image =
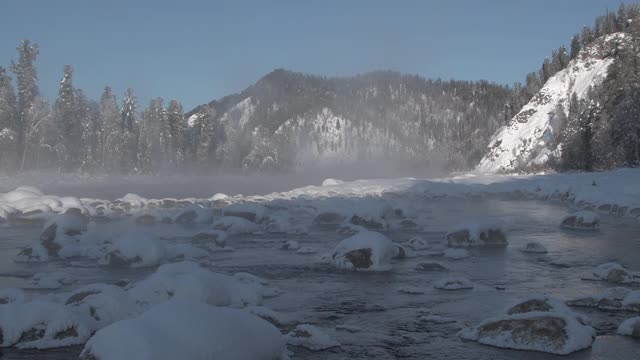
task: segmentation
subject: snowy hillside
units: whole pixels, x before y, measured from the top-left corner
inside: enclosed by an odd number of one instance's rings
[[[600,84],[607,74],[607,70],[614,60],[615,49],[624,43],[625,33],[615,33],[600,39],[581,51],[580,55],[569,63],[567,67],[550,78],[536,96],[515,115],[509,124],[498,130],[490,142],[488,152],[477,167],[477,171],[484,172],[511,171],[536,165],[544,165],[552,156],[557,158],[562,148],[557,140],[560,125],[556,110],[560,105],[567,112],[569,105],[569,100],[574,92],[580,99],[584,98],[591,87]]]
[[[318,165],[339,165],[401,159],[395,164],[441,164],[458,169],[471,167],[478,161],[491,136],[503,119],[503,105],[510,93],[509,88],[482,81],[478,82],[430,80],[391,72],[375,72],[353,77],[327,78],[281,70],[275,70],[244,91],[198,107],[187,114],[190,142],[201,148],[186,151],[206,166],[211,165],[248,170],[287,170]]]

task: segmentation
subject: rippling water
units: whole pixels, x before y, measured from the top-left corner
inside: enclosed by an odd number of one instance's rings
[[[565,205],[546,202],[485,200],[479,201],[441,200],[421,203],[420,215],[428,224],[422,232],[387,232],[388,236],[398,243],[418,234],[433,244],[444,243],[444,234],[451,226],[474,217],[499,219],[509,225],[509,246],[505,249],[471,249],[472,257],[456,261],[422,256],[395,262],[393,271],[379,274],[343,272],[315,261],[319,255],[329,251],[345,236],[337,234],[334,227],[312,227],[308,236],[232,236],[227,241],[236,251],[214,255],[212,270],[226,273],[245,271],[268,279],[285,292],[279,297],[265,300],[265,305],[283,313],[291,314],[301,322],[319,325],[341,343],[341,347],[319,352],[293,349],[294,359],[520,359],[553,359],[561,357],[547,354],[494,348],[460,340],[456,333],[462,328],[498,314],[509,304],[532,294],[546,294],[563,299],[599,292],[612,284],[589,280],[592,267],[608,261],[615,261],[640,270],[640,223],[636,220],[604,215],[599,232],[564,231],[557,226],[567,211]],[[79,278],[79,285],[96,282],[114,282],[123,278],[135,280],[143,277],[155,269],[111,271],[87,262],[55,262],[31,265],[14,263],[12,259],[19,248],[38,236],[40,227],[21,226],[0,229],[0,286],[25,286],[27,277],[36,272],[55,270],[69,271]],[[624,319],[638,314],[577,309],[590,315],[599,336],[591,349],[576,353],[562,359],[640,359],[640,341],[614,335],[617,325]],[[445,291],[434,289],[432,283],[444,273],[414,271],[417,262],[439,261],[451,270],[446,275],[468,276],[476,285],[473,290]],[[5,349],[3,359],[60,359],[75,358],[80,348],[38,352]],[[301,255],[277,249],[289,237],[318,250],[317,255]],[[530,241],[540,242],[550,251],[546,254],[521,253],[518,249]],[[455,318],[456,323],[438,324],[419,321],[419,315],[434,314]],[[422,287],[425,294],[413,295],[397,292],[403,286]],[[353,327],[357,332],[335,329],[339,324]]]

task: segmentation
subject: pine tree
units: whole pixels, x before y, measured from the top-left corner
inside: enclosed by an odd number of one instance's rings
[[[570,57],[565,46],[563,45],[559,48],[558,53],[559,71],[560,71],[567,67],[568,64],[570,60]]]
[[[542,83],[546,83],[549,78],[553,75],[551,63],[548,57],[544,59],[543,64],[541,69],[541,73]]]
[[[121,151],[120,170],[125,173],[138,172],[138,150],[139,132],[136,126],[136,109],[137,105],[135,96],[133,95],[133,91],[130,87],[126,92],[121,111],[121,128],[122,134],[120,146]]]
[[[76,106],[77,106],[72,79],[73,75],[73,71],[70,65],[65,65],[64,70],[64,75],[60,85],[58,98],[56,102],[56,121],[61,145],[64,152],[61,156],[63,160],[62,169],[66,171],[72,171],[78,168],[81,163],[82,141],[82,126]]]
[[[595,39],[594,31],[588,26],[584,26],[581,33],[582,47],[584,48],[591,44]]]
[[[166,118],[168,130],[168,139],[167,143],[168,147],[166,151],[170,156],[171,167],[176,167],[183,162],[185,157],[184,148],[184,136],[186,129],[186,125],[184,117],[184,113],[182,105],[176,100],[171,100],[166,111]]]
[[[16,113],[16,96],[11,82],[11,78],[7,75],[5,69],[0,66],[0,168],[7,169],[14,163],[15,143],[15,130],[17,114]]]
[[[5,129],[15,129],[16,113],[16,96],[11,82],[11,78],[7,75],[4,68],[0,66],[0,130]]]
[[[99,110],[100,126],[98,139],[98,153],[100,166],[105,172],[110,173],[115,172],[118,167],[119,160],[122,156],[121,151],[120,135],[122,134],[122,130],[120,126],[121,119],[116,98],[109,86],[106,86],[103,92],[100,101]]]
[[[39,49],[38,45],[27,40],[23,40],[18,48],[19,58],[17,63],[12,61],[10,69],[16,76],[18,92],[17,108],[16,139],[16,157],[20,162],[20,168],[24,168],[26,157],[26,133],[34,124],[33,113],[32,109],[39,92],[37,84],[37,71],[34,64],[39,53]]]
[[[581,48],[580,36],[579,34],[575,34],[572,38],[571,42],[570,51],[570,59],[572,60],[576,58],[580,52],[582,47]]]
[[[128,88],[125,95],[121,112],[121,120],[122,118],[121,127],[123,132],[133,132],[134,128],[136,107],[137,107],[137,101],[133,93],[133,89]]]

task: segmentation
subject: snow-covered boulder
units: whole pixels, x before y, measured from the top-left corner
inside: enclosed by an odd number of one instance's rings
[[[327,334],[317,327],[309,324],[303,324],[298,326],[289,333],[287,334],[286,339],[287,343],[293,346],[300,346],[315,351],[323,350],[341,345],[331,338]]]
[[[564,218],[561,223],[561,227],[569,229],[592,230],[599,230],[600,219],[599,215],[593,212],[589,211],[580,211],[569,215]]]
[[[80,356],[81,360],[116,360],[125,359],[148,360],[172,360],[179,359],[202,360],[222,359],[235,360],[288,360],[284,338],[274,326],[268,322],[244,311],[234,309],[215,307],[206,304],[181,301],[171,301],[151,309],[136,319],[119,321],[97,332],[86,344]]]
[[[548,253],[547,248],[543,245],[537,242],[528,242],[521,250],[522,252],[531,253]]]
[[[416,265],[415,269],[419,271],[433,272],[434,271],[441,272],[445,271],[449,271],[449,269],[441,264],[437,262],[421,262]]]
[[[300,249],[300,244],[295,240],[288,240],[284,242],[284,243],[280,248],[280,249],[285,250],[296,250]]]
[[[69,285],[75,282],[75,279],[69,274],[65,272],[55,271],[53,272],[42,272],[34,274],[30,280],[30,288],[35,289],[58,289],[66,285]]]
[[[466,278],[462,277],[447,277],[449,278],[438,279],[434,284],[434,288],[442,290],[453,290],[472,289],[474,286],[472,281]]]
[[[263,306],[251,306],[244,308],[244,310],[269,322],[276,326],[283,326],[292,324],[294,321],[291,316],[286,315]]]
[[[0,290],[0,305],[4,304],[17,303],[23,303],[26,299],[26,295],[22,289],[14,288],[4,288]]]
[[[617,330],[617,334],[625,336],[629,336],[636,339],[640,339],[640,317],[634,317],[628,319],[621,323]]]
[[[101,284],[91,284],[78,289],[68,294],[63,300],[64,305],[75,308],[76,313],[84,314],[83,318],[88,320],[87,325],[92,332],[96,331],[117,321],[137,316],[140,312],[140,308],[124,289],[115,285]]]
[[[264,206],[259,204],[251,203],[236,203],[230,205],[223,209],[224,216],[236,217],[240,217],[255,223],[259,223],[265,218],[266,210]]]
[[[206,209],[199,205],[190,205],[181,210],[174,218],[174,222],[181,225],[202,224],[209,224],[213,222],[214,214],[211,209]]]
[[[222,193],[217,193],[213,195],[209,200],[215,203],[216,202],[224,202],[231,198],[230,197],[230,196],[226,194]]]
[[[73,237],[79,235],[87,229],[88,219],[82,215],[72,214],[58,214],[45,223],[43,230],[40,236],[40,243],[47,251],[49,256],[57,256],[61,248],[76,241]]]
[[[596,335],[595,331],[592,327],[587,325],[584,318],[572,312],[559,300],[542,297],[534,297],[530,299],[510,307],[504,315],[485,320],[475,327],[463,330],[460,335],[465,339],[478,341],[483,344],[504,348],[545,352],[554,354],[565,355],[590,347]]]
[[[598,266],[593,269],[593,273],[596,278],[606,281],[614,283],[631,283],[639,280],[634,277],[634,274],[627,270],[617,263],[606,263]]]
[[[135,231],[126,234],[116,239],[103,259],[100,260],[101,264],[118,267],[140,267],[157,265],[164,260],[167,255],[167,250],[164,242],[152,234],[140,231]]]
[[[602,310],[606,310],[610,311],[615,310],[640,311],[640,296],[637,299],[634,299],[634,293],[631,289],[623,287],[611,287],[600,293],[591,295],[583,296],[567,301],[567,305],[577,307],[595,307]],[[640,290],[635,292],[640,295]]]
[[[313,223],[317,225],[339,225],[345,220],[345,216],[337,212],[331,211],[324,211],[315,216]]]
[[[259,225],[246,219],[239,217],[226,216],[216,220],[213,225],[213,229],[225,231],[230,234],[249,234],[258,232],[262,231]]]
[[[344,181],[338,179],[328,178],[324,180],[323,181],[321,185],[322,187],[326,187],[339,186],[345,183],[344,182]]]
[[[507,246],[507,238],[503,225],[489,222],[468,222],[460,225],[445,235],[449,246]]]
[[[12,303],[0,305],[0,347],[6,347],[15,346],[21,348],[28,348],[43,349],[83,344],[90,337],[90,330],[78,315],[72,309],[61,304],[43,300],[37,300],[24,303]]]
[[[347,235],[351,235],[364,231],[368,231],[365,227],[348,223],[344,223],[340,225],[336,231],[339,234]]]
[[[264,228],[267,233],[299,234],[308,234],[308,229],[304,224],[296,223],[291,217],[288,212],[284,211],[279,211],[269,215],[269,216],[263,219]]]
[[[368,231],[359,233],[341,241],[335,248],[331,257],[334,265],[340,269],[374,271],[387,271],[391,269],[391,260],[397,255],[398,251],[397,247],[384,235],[380,233],[371,231]]]
[[[622,308],[625,310],[640,312],[640,290],[633,290],[635,291],[631,291],[623,298],[622,303]]]
[[[296,252],[297,254],[306,255],[316,254],[317,252],[317,250],[312,247],[307,246],[299,248]]]
[[[244,282],[227,275],[212,272],[192,262],[180,262],[160,266],[152,275],[132,286],[128,291],[131,297],[141,305],[158,304],[173,299],[178,299],[206,303],[216,306],[224,306],[243,307],[249,305],[261,305],[265,286],[255,282]]]
[[[227,235],[224,231],[216,230],[207,230],[196,233],[192,238],[192,241],[197,244],[204,245],[212,245],[223,248],[226,246],[226,239]]]
[[[406,246],[410,248],[415,251],[425,250],[429,248],[430,246],[426,240],[421,237],[417,236],[413,237],[407,241]]]

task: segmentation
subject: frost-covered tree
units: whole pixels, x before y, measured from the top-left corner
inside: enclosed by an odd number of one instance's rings
[[[108,173],[117,171],[120,157],[122,157],[120,135],[123,133],[120,125],[121,119],[116,97],[109,86],[106,86],[100,98],[99,113],[99,122],[100,126],[98,138],[98,155],[101,168]]]
[[[0,66],[0,130],[5,129],[15,129],[16,111],[16,97],[12,83],[11,78],[6,74],[6,70]]]
[[[26,132],[34,127],[35,119],[29,116],[41,112],[35,111],[32,108],[39,93],[37,82],[38,77],[35,62],[39,53],[39,48],[37,44],[33,43],[29,40],[22,40],[17,49],[19,56],[18,62],[11,62],[10,70],[16,75],[17,87],[17,97],[16,140],[16,158],[19,159],[20,167],[24,169],[26,152]]]
[[[572,38],[570,48],[570,59],[572,60],[576,58],[581,50],[582,49],[580,40],[580,36],[579,34],[575,34]]]
[[[167,165],[169,155],[166,151],[166,143],[169,142],[169,131],[166,119],[166,112],[163,106],[163,98],[155,98],[150,101],[149,107],[143,112],[142,121],[140,129],[140,141],[138,158],[139,160],[139,168],[146,172],[151,172],[160,170]]]
[[[75,90],[73,87],[73,71],[71,65],[65,65],[63,78],[60,83],[58,97],[55,105],[56,113],[56,121],[58,129],[59,139],[61,145],[64,150],[64,154],[62,154],[63,164],[61,164],[63,171],[73,171],[78,169],[82,162],[82,136],[83,130],[81,116],[78,111],[78,107],[79,103],[76,102]],[[85,103],[80,105],[84,107]]]
[[[184,161],[185,154],[184,152],[185,146],[185,141],[184,137],[186,129],[186,125],[184,117],[184,111],[182,105],[176,100],[171,100],[166,110],[167,136],[165,140],[165,151],[169,156],[170,165],[175,168]]]
[[[7,75],[5,69],[0,66],[0,168],[6,169],[10,168],[15,160],[15,140],[16,135],[15,128],[17,115],[16,112],[16,96],[11,82],[11,78]]]
[[[138,147],[139,133],[136,122],[136,112],[137,104],[136,99],[131,88],[128,88],[123,101],[123,105],[121,111],[121,130],[122,132],[120,146],[120,170],[125,173],[138,172],[137,162],[138,164]]]

